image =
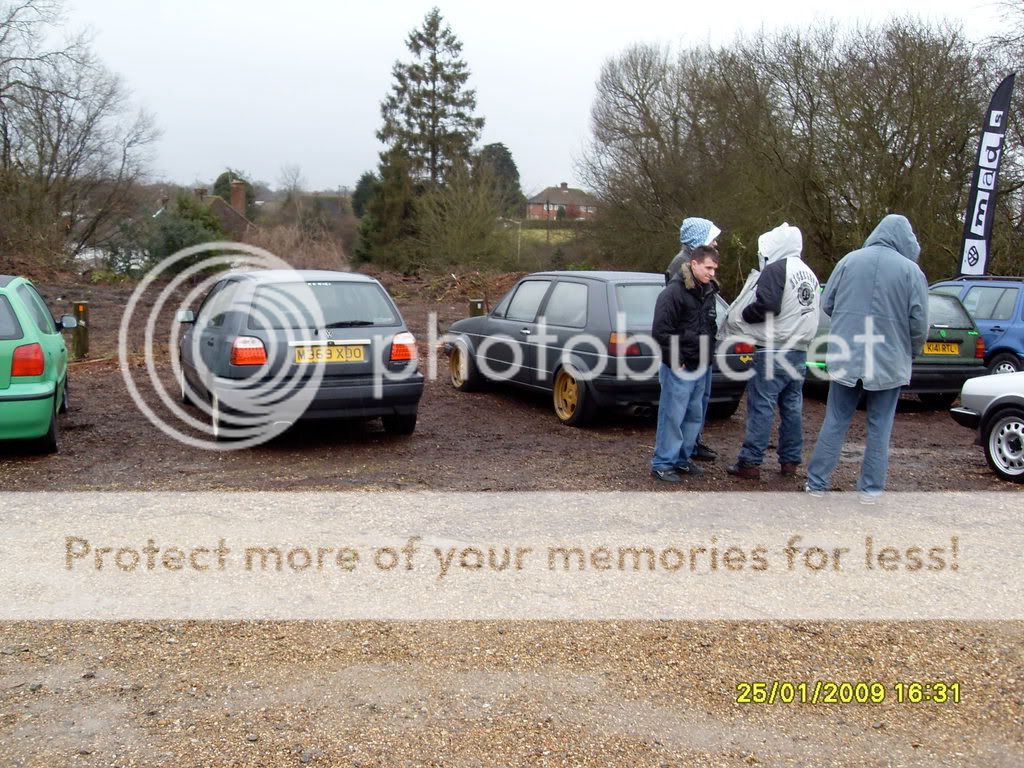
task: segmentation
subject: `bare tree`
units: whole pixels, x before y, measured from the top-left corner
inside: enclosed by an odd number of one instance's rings
[[[492,168],[485,166],[472,173],[466,164],[457,164],[451,169],[446,186],[433,187],[415,199],[414,206],[417,229],[409,249],[410,267],[444,268],[458,265],[480,267],[491,266],[512,267],[513,248],[510,238],[497,224],[502,213],[502,189]]]
[[[148,159],[147,148],[157,135],[149,115],[130,112],[125,86],[96,60],[83,37],[74,39],[65,47],[51,51],[42,47],[61,20],[59,3],[42,0],[26,0],[21,3],[0,7],[0,211],[7,247],[57,250],[74,255],[87,245],[100,245],[117,232],[116,222],[132,210],[131,191],[143,175]]]
[[[300,166],[296,164],[287,164],[281,167],[279,178],[279,185],[288,195],[295,195],[299,194],[304,190],[306,182]]]
[[[860,244],[885,213],[898,211],[911,217],[925,247],[923,263],[936,277],[948,275],[954,267],[974,146],[971,142],[982,114],[986,68],[977,50],[958,28],[895,18],[882,26],[843,31],[829,25],[742,37],[722,48],[699,47],[682,51],[675,59],[662,49],[638,45],[604,65],[592,113],[593,141],[583,163],[584,177],[605,203],[599,235],[607,253],[628,264],[661,270],[676,246],[675,230],[684,215],[708,215],[725,228],[723,276],[730,287],[740,281],[746,265],[732,263],[728,256],[753,252],[757,234],[784,219],[803,228],[806,252],[824,275],[842,254]]]

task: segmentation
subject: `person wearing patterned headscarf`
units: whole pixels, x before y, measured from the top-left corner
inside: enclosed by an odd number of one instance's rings
[[[671,278],[679,273],[681,267],[689,261],[694,250],[698,248],[707,247],[717,249],[717,239],[722,230],[709,219],[697,217],[686,217],[681,224],[679,235],[681,247],[679,252],[671,261],[665,273],[666,285]],[[693,453],[691,458],[700,461],[715,461],[717,454],[704,440],[702,431],[697,438]],[[705,421],[711,391],[711,372],[709,368],[705,384],[703,409]],[[717,324],[717,316],[711,319]]]

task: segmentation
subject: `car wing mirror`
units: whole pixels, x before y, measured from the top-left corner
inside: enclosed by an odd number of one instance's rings
[[[57,325],[58,330],[70,330],[78,327],[78,321],[73,315],[63,315],[58,322]]]
[[[177,322],[184,324],[189,324],[194,323],[195,317],[192,310],[179,310],[176,315]]]

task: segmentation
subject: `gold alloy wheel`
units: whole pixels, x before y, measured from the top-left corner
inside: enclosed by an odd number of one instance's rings
[[[458,389],[465,385],[465,378],[463,374],[463,362],[462,351],[459,346],[455,346],[451,351],[449,357],[449,371],[451,384]]]
[[[579,383],[563,368],[557,375],[554,387],[554,410],[561,421],[569,421],[575,413],[579,403]]]

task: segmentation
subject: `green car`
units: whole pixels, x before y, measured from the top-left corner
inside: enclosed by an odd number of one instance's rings
[[[21,277],[0,275],[0,440],[33,440],[40,451],[50,453],[57,452],[59,431],[57,415],[67,410],[67,350],[61,330],[77,325],[73,316],[63,316],[60,322],[55,322],[40,295],[30,281]]]
[[[902,389],[904,394],[915,394],[928,407],[946,409],[956,400],[965,381],[988,372],[984,365],[985,343],[976,324],[956,297],[930,291],[928,298],[929,334],[923,351],[912,362],[910,383]],[[817,335],[808,350],[807,363],[808,368],[807,385],[820,386],[829,383],[826,367],[827,338],[830,331],[830,318],[821,311]]]

